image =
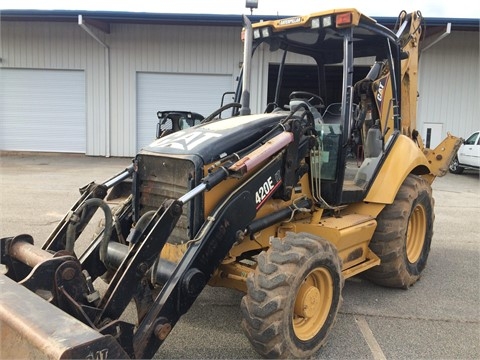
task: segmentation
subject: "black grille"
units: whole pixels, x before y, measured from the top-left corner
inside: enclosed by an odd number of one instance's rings
[[[186,193],[192,188],[195,168],[193,162],[183,159],[162,157],[147,155],[140,155],[137,157],[138,171],[137,175],[138,197],[136,200],[140,216],[145,213],[151,210],[157,210],[166,199],[178,199]],[[184,205],[183,212],[172,234],[168,240],[172,243],[181,243],[189,240],[191,227],[190,216],[193,203]]]

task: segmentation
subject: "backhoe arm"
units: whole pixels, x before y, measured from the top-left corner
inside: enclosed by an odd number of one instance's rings
[[[402,127],[402,134],[412,138],[413,131],[417,129],[416,126],[418,87],[418,75],[420,38],[422,33],[422,14],[418,11],[409,14],[402,12],[399,17],[399,33],[401,51],[405,54],[404,59],[401,60],[401,111],[402,117],[401,121]]]

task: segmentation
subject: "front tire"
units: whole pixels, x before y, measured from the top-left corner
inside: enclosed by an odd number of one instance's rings
[[[247,282],[248,292],[243,298],[241,304],[243,318],[242,325],[245,333],[255,350],[264,357],[273,358],[305,358],[313,356],[325,343],[327,337],[335,321],[341,302],[341,293],[344,281],[341,272],[341,261],[334,246],[326,240],[304,233],[288,233],[284,239],[273,238],[269,250],[258,255],[258,265],[255,271],[249,275]]]
[[[462,174],[464,170],[464,168],[463,167],[459,165],[459,161],[457,156],[455,156],[449,166],[449,171],[454,174]]]
[[[377,219],[377,227],[370,244],[371,250],[380,257],[381,261],[380,265],[369,269],[365,274],[366,278],[377,284],[390,287],[407,288],[414,284],[419,278],[427,263],[433,233],[434,213],[434,202],[431,187],[423,178],[409,174],[400,188],[393,203],[384,208]]]

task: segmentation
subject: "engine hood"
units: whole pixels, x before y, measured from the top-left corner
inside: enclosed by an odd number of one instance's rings
[[[207,164],[217,160],[222,156],[231,154],[244,148],[260,138],[282,120],[286,117],[287,113],[277,113],[275,114],[265,114],[241,116],[218,120],[213,121],[176,132],[155,141],[142,149],[139,153],[155,153],[165,155],[195,155],[201,158],[204,164]]]

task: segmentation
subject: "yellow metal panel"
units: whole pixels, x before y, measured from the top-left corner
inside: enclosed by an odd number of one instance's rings
[[[280,31],[291,28],[300,27],[305,27],[309,25],[311,19],[323,16],[340,14],[349,12],[352,13],[352,24],[349,26],[356,26],[360,21],[362,17],[369,22],[377,22],[371,18],[361,14],[359,11],[353,8],[344,8],[312,13],[308,15],[302,16],[298,16],[276,20],[266,21],[258,23],[252,24],[253,28],[259,28],[268,26],[272,27],[273,31]]]
[[[361,202],[357,202],[348,206],[348,208],[344,210],[347,213],[352,213],[366,215],[373,217],[371,218],[376,218],[381,211],[382,211],[385,206],[385,204],[372,203]]]
[[[376,227],[376,220],[368,215],[354,214],[349,214],[339,217],[334,217],[322,219],[319,223],[304,223],[298,222],[285,224],[280,227],[278,232],[278,236],[283,237],[288,231],[297,232],[307,232],[323,238],[333,243],[336,247],[342,260],[342,269],[344,270],[365,261],[369,252],[368,245],[372,237]]]
[[[387,204],[392,204],[398,191],[406,176],[414,169],[423,166],[426,174],[430,172],[430,165],[425,156],[419,148],[413,141],[404,135],[400,135],[397,139],[374,182],[364,201],[369,202]]]

